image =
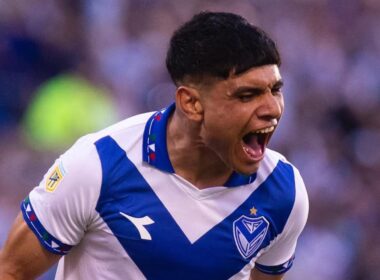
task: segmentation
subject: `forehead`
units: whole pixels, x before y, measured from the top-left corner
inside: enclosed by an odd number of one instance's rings
[[[281,77],[279,69],[277,65],[263,65],[265,66],[255,67],[248,70],[243,73],[236,75],[232,75],[227,79],[227,83],[231,86],[235,87],[244,86],[252,86],[265,87],[272,86],[276,83],[281,80]]]

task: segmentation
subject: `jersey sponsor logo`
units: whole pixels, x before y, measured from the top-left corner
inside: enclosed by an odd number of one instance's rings
[[[268,230],[269,226],[269,222],[263,216],[255,218],[248,217],[244,215],[239,218],[233,222],[233,231],[235,243],[240,253],[244,258],[248,258],[252,256],[260,246],[264,240]]]
[[[130,216],[122,212],[120,212],[120,214],[129,220],[137,229],[140,235],[141,239],[146,240],[152,240],[152,238],[150,234],[146,228],[144,227],[147,225],[153,224],[154,222],[149,216],[145,216],[141,218],[138,218]]]
[[[60,165],[56,165],[52,172],[48,176],[46,180],[45,187],[46,191],[51,192],[55,191],[55,190],[58,186],[62,180],[64,175],[63,175],[64,173],[62,168]]]

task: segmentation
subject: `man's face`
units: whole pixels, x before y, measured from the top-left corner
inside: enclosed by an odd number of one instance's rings
[[[257,171],[260,162],[263,158],[266,146],[275,129],[284,109],[284,103],[281,90],[282,84],[280,73],[277,65],[265,65],[267,66],[256,67],[238,75],[232,75],[226,80],[214,82],[201,90],[201,103],[203,107],[204,113],[201,136],[206,146],[215,152],[227,166],[240,173],[245,174],[251,174]]]

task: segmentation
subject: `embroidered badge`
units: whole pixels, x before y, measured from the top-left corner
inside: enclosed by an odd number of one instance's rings
[[[64,175],[64,172],[62,167],[61,164],[60,165],[56,165],[52,172],[48,176],[46,180],[45,187],[46,191],[51,192],[55,191],[55,190],[58,186],[62,180]]]
[[[233,232],[236,245],[240,253],[244,258],[248,258],[252,256],[260,246],[264,240],[268,230],[269,226],[269,222],[263,216],[255,218],[248,217],[244,215],[239,218],[233,222]]]

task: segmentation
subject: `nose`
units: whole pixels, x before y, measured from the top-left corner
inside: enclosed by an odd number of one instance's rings
[[[268,90],[262,95],[261,96],[260,103],[256,112],[258,117],[258,118],[262,119],[267,120],[279,119],[281,117],[283,110],[284,104],[282,95],[278,94],[274,95],[270,90]]]

